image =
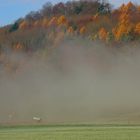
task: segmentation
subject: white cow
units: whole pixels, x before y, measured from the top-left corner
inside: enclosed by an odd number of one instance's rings
[[[39,117],[33,117],[33,120],[39,123],[39,121],[40,123],[42,119]]]

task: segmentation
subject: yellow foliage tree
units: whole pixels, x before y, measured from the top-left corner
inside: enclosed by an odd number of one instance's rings
[[[114,35],[116,40],[118,41],[119,40],[124,36],[126,35],[130,35],[128,34],[131,33],[133,31],[134,27],[134,25],[132,24],[126,24],[128,25],[124,24],[120,24],[117,29],[116,27],[113,32]]]
[[[129,16],[131,15],[127,13],[123,13],[120,15],[119,22],[121,24],[126,24],[130,23],[131,16]]]
[[[105,28],[101,28],[98,33],[99,39],[102,40],[106,40],[108,35],[108,33]]]
[[[135,29],[135,33],[139,34],[140,36],[140,21],[137,25],[136,23]]]
[[[135,5],[130,1],[124,8],[124,10],[128,12],[129,11],[133,10],[135,7]]]
[[[57,24],[60,25],[67,25],[67,18],[63,15],[61,16],[57,19]]]
[[[57,24],[57,17],[52,17],[48,23],[48,26],[53,26]]]
[[[86,32],[86,27],[84,26],[82,26],[79,31],[80,35],[84,35]]]
[[[125,8],[126,5],[123,3],[119,8],[120,11],[122,12]]]
[[[131,17],[132,19],[131,14],[132,16],[131,11],[131,9],[134,5],[130,2],[126,5],[122,6],[121,16],[120,14],[120,16],[118,25],[113,29],[113,33],[115,38],[117,41],[119,40],[124,36],[128,35],[133,32],[134,28],[134,25],[131,21]]]

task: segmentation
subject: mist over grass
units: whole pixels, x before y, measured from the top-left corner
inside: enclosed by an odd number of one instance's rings
[[[140,104],[139,100],[140,96],[139,92],[140,90],[140,57],[139,55],[140,51],[139,47],[135,47],[127,45],[123,46],[120,48],[111,48],[99,42],[91,42],[85,39],[77,39],[73,40],[66,40],[54,48],[52,52],[44,49],[29,55],[21,53],[8,53],[9,60],[19,66],[15,73],[8,72],[1,65],[0,92],[0,123],[33,123],[32,117],[36,116],[42,118],[42,123],[85,123],[128,122],[140,122],[139,114]]]

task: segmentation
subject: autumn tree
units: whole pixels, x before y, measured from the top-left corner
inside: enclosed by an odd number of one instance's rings
[[[104,40],[104,42],[107,38],[108,33],[105,28],[101,28],[98,33],[98,34],[100,40]]]
[[[48,26],[53,26],[57,25],[57,17],[52,17],[48,23]]]
[[[123,3],[119,8],[118,10],[122,12],[125,8],[125,4]]]
[[[84,26],[82,26],[79,31],[80,35],[84,35],[86,32],[86,27]]]
[[[21,22],[19,26],[19,29],[26,29],[28,26],[27,20],[26,22],[25,20]]]
[[[132,16],[131,18],[132,14],[131,13],[134,8],[133,4],[130,2],[126,5],[122,5],[121,8],[121,13],[119,18],[119,22],[117,26],[113,29],[113,33],[115,37],[116,40],[120,40],[126,38],[130,39],[132,35],[133,34],[134,26],[134,25],[131,20]],[[130,38],[128,38],[129,36]]]
[[[134,4],[130,1],[129,3],[124,6],[123,11],[128,12],[132,12],[136,10],[136,8]]]
[[[57,19],[57,24],[60,25],[67,25],[67,18],[63,15],[61,16]]]
[[[140,22],[136,24],[135,29],[135,33],[139,35],[140,35]]]
[[[93,21],[97,21],[99,18],[99,14],[97,14],[99,13],[95,14],[92,18]]]

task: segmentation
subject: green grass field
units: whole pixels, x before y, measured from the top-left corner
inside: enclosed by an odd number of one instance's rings
[[[4,127],[0,127],[0,140],[140,140],[140,126],[137,126],[119,125],[78,125],[67,125],[62,126],[24,126]]]

